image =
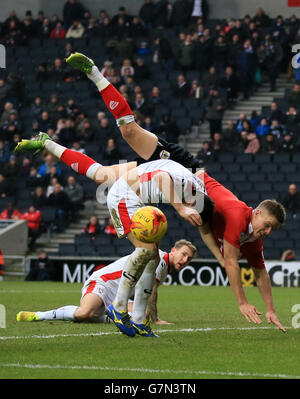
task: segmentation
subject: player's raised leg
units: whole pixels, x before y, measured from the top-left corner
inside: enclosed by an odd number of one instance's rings
[[[157,145],[158,139],[156,135],[142,128],[135,122],[133,113],[129,105],[123,96],[119,92],[101,73],[98,68],[91,59],[80,53],[74,53],[67,58],[66,62],[73,67],[80,70],[86,74],[88,78],[94,82],[98,89],[109,111],[113,114],[120,129],[122,136],[137,154],[141,157],[146,160],[150,158],[155,150]]]
[[[127,171],[136,167],[136,162],[123,163],[104,167],[93,159],[86,155],[79,152],[67,148],[62,145],[57,143],[50,138],[46,133],[41,132],[30,140],[26,139],[21,140],[17,145],[14,152],[33,151],[37,153],[45,149],[76,172],[80,174],[84,175],[93,180],[98,184],[105,183],[110,186],[122,175],[127,172]]]

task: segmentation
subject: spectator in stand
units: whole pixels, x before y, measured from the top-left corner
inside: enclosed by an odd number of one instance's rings
[[[2,172],[1,174],[0,172],[0,198],[6,198],[12,196],[12,195],[14,188],[15,187],[12,187],[9,181]]]
[[[0,126],[1,128],[6,121],[9,121],[9,117],[12,112],[15,112],[18,117],[18,114],[14,106],[11,102],[6,102],[4,105],[4,109],[1,115],[0,122]]]
[[[228,46],[223,36],[219,36],[215,41],[213,47],[213,62],[217,72],[219,75],[223,75],[225,70],[225,66],[227,65],[228,51]]]
[[[108,163],[110,165],[116,163],[121,159],[121,155],[117,146],[114,138],[109,138],[107,141],[106,146],[103,152],[102,159]]]
[[[138,38],[147,36],[147,30],[143,22],[138,16],[133,16],[129,29],[129,33],[131,37]]]
[[[294,85],[292,90],[289,96],[288,95],[288,100],[289,106],[294,108],[297,109],[300,105],[300,83],[298,82],[297,81]]]
[[[82,38],[85,32],[85,28],[84,27],[81,23],[80,21],[74,20],[72,24],[68,29],[65,36],[66,39],[75,39]]]
[[[151,30],[155,22],[156,16],[157,15],[156,6],[153,2],[153,0],[144,0],[144,4],[142,6],[139,11],[139,15],[148,30]]]
[[[224,76],[221,80],[220,85],[220,87],[226,91],[227,99],[229,105],[232,105],[233,101],[237,98],[238,92],[238,81],[236,76],[234,72],[233,71],[232,67],[228,66],[230,67],[226,67]]]
[[[178,52],[176,58],[176,60],[179,66],[179,69],[184,73],[185,73],[193,67],[194,59],[195,46],[193,41],[192,40],[192,35],[188,33],[188,34],[185,35],[185,40],[180,43],[179,42],[179,47]]]
[[[8,25],[6,33],[4,35],[3,40],[4,44],[11,46],[24,46],[26,43],[28,38],[25,35],[22,25],[15,22],[15,20],[10,20],[9,24]]]
[[[36,167],[35,166],[31,166],[30,168],[29,175],[26,179],[26,187],[32,189],[42,185],[42,179],[41,175],[38,174],[38,171]]]
[[[69,206],[70,208],[70,203],[68,195],[63,191],[63,187],[58,183],[54,185],[54,192],[48,197],[50,206],[54,207],[56,211],[56,216],[55,220],[56,224],[56,228],[58,233],[62,232],[65,228],[67,223],[66,217],[67,217]]]
[[[45,109],[41,114],[39,119],[38,120],[38,126],[40,130],[44,132],[51,128],[55,126],[54,122],[50,119],[48,112]]]
[[[56,24],[55,28],[52,29],[50,33],[50,38],[57,39],[61,39],[65,38],[66,34],[66,29],[63,27],[61,22],[59,20]]]
[[[30,192],[32,203],[36,209],[40,209],[48,205],[48,201],[43,189],[41,186],[37,186],[33,192],[31,194]]]
[[[38,258],[34,263],[25,279],[25,281],[52,281],[54,278],[54,267],[53,262],[49,259],[47,254],[46,251],[42,250],[39,254]]]
[[[252,132],[248,133],[244,132],[241,133],[246,135],[248,143],[248,144],[245,149],[244,153],[249,153],[253,154],[257,153],[260,149],[260,142],[256,134]]]
[[[16,157],[13,153],[10,157],[10,158],[8,163],[4,165],[3,169],[3,173],[12,186],[16,184],[19,176],[20,168],[19,163],[18,165]]]
[[[295,141],[293,136],[290,132],[286,132],[282,139],[280,143],[279,151],[282,152],[286,152],[290,153],[294,152],[296,148]]]
[[[56,184],[59,184],[59,181],[57,177],[51,177],[53,178],[49,179],[48,184],[46,186],[46,192],[45,194],[47,199],[54,191],[54,188]],[[63,191],[63,186],[62,189]],[[49,204],[49,201],[48,202]]]
[[[269,118],[270,121],[277,120],[280,124],[283,120],[283,116],[284,117],[282,112],[279,108],[277,103],[274,100],[271,104],[270,109],[271,112]]]
[[[29,211],[25,212],[22,216],[22,219],[24,219],[27,221],[28,229],[28,235],[30,239],[30,241],[28,247],[29,251],[33,251],[35,246],[35,242],[38,237],[40,234],[40,228],[42,217],[41,212],[38,210],[32,205],[31,205],[28,210]]]
[[[59,137],[59,141],[62,145],[66,146],[70,146],[70,144],[76,140],[77,136],[75,128],[75,124],[72,118],[67,118],[65,122],[65,126],[60,130]]]
[[[134,109],[140,112],[144,117],[149,115],[151,116],[153,112],[153,107],[150,103],[150,102],[146,100],[143,93],[141,92],[135,94]]]
[[[282,126],[279,124],[278,120],[274,119],[273,119],[270,126],[270,131],[279,141],[282,138],[283,134],[284,131]]]
[[[208,72],[204,74],[203,79],[203,83],[204,87],[206,90],[210,90],[212,87],[216,87],[217,88],[220,86],[221,78],[216,69],[215,66],[210,66]]]
[[[185,98],[189,96],[189,90],[190,92],[189,86],[184,75],[183,74],[179,74],[177,77],[177,81],[173,88],[173,92],[176,97],[178,97]]]
[[[213,160],[214,160],[214,154],[210,147],[210,143],[207,141],[205,141],[201,149],[197,154],[197,159],[199,159],[202,164],[205,165],[209,162]]]
[[[2,108],[8,96],[10,90],[10,86],[5,79],[5,78],[0,76],[0,107]]]
[[[259,125],[256,127],[255,131],[256,133],[260,138],[265,135],[269,133],[270,129],[270,127],[266,118],[262,118]]]
[[[13,203],[8,203],[5,209],[1,212],[0,217],[1,221],[3,219],[22,219],[22,213],[17,209]]]
[[[217,156],[222,152],[224,152],[225,148],[225,144],[221,133],[217,132],[215,132],[211,141],[210,142],[210,148],[214,155]]]
[[[244,96],[243,99],[245,100],[249,99],[249,97],[254,87],[254,76],[256,68],[256,64],[255,55],[250,39],[246,39],[244,42],[243,47],[239,52],[237,56],[237,70],[239,75],[239,79],[242,87],[241,88]]]
[[[270,154],[275,154],[279,149],[279,143],[277,137],[270,132],[268,133],[262,137],[261,142],[261,151]]]
[[[266,28],[270,26],[271,24],[271,20],[269,16],[267,15],[263,9],[264,8],[258,8],[253,18],[253,20],[256,24],[256,26],[262,28]]]
[[[239,134],[237,130],[233,120],[228,120],[226,129],[223,132],[223,137],[226,148],[230,149],[231,147],[236,145],[239,139]]]
[[[106,117],[104,117],[100,119],[100,122],[95,131],[94,142],[101,143],[103,143],[109,139],[109,137],[114,136],[114,129],[112,125],[110,123],[108,118]]]
[[[31,111],[30,111],[32,115],[36,118],[38,118],[41,114],[44,109],[44,106],[42,102],[42,98],[39,96],[37,97],[35,97],[33,102],[31,106]]]
[[[124,58],[120,71],[121,77],[128,76],[134,76],[135,72],[135,70],[130,59],[126,58],[125,60]]]
[[[8,143],[5,143],[1,138],[0,141],[0,170],[2,170],[4,165],[4,164],[8,162],[10,158],[10,151]]]
[[[83,208],[82,203],[84,198],[84,194],[82,186],[78,183],[76,181],[74,176],[69,176],[67,180],[67,184],[64,190],[68,196],[70,201],[70,211],[69,216],[70,214],[71,221],[75,221],[78,217],[79,210]]]
[[[38,32],[38,36],[42,38],[49,38],[51,30],[50,22],[49,18],[45,17],[43,20],[42,24]]]
[[[170,114],[164,114],[162,116],[158,126],[157,126],[155,131],[158,135],[163,137],[164,138],[168,141],[173,143],[177,143],[178,142],[178,138],[181,133],[181,132],[178,126],[175,121]]]
[[[69,28],[75,20],[79,21],[83,18],[85,10],[86,11],[84,7],[81,3],[76,0],[66,0],[68,1],[64,4],[63,11],[63,20],[66,27]]]
[[[45,162],[40,166],[38,170],[38,174],[43,178],[47,175],[46,174],[50,173],[51,168],[53,165],[56,166],[57,170],[57,172],[60,176],[62,174],[60,166],[54,161],[54,159],[53,155],[49,154],[47,154],[45,158]]]
[[[148,67],[145,63],[144,59],[140,57],[138,57],[135,62],[134,69],[134,77],[137,82],[139,82],[149,78],[150,76],[150,72]]]
[[[191,97],[196,99],[200,99],[204,97],[204,89],[202,85],[201,86],[197,79],[194,80],[192,81],[190,90],[189,95]]]
[[[284,124],[287,130],[294,133],[295,134],[299,133],[300,130],[299,125],[300,120],[300,116],[298,112],[294,106],[290,106],[289,110],[286,113],[284,120]]]
[[[93,215],[93,216],[90,217],[89,221],[86,226],[85,225],[81,233],[88,234],[91,238],[91,240],[94,240],[96,236],[102,233],[102,229],[100,225],[97,217]]]
[[[163,103],[163,100],[161,94],[160,88],[157,86],[153,86],[153,87],[150,94],[150,99],[149,101],[152,107],[153,105],[154,107],[158,106]]]
[[[283,197],[282,202],[282,203],[287,211],[291,212],[293,217],[295,218],[300,209],[300,197],[296,184],[293,183],[289,185],[288,189],[288,193]]]
[[[50,183],[53,178],[56,178],[58,182],[58,183],[63,184],[64,182],[64,180],[62,174],[58,172],[58,168],[57,167],[58,165],[53,164],[52,166],[51,164],[49,171],[43,178],[43,185],[46,186],[50,185]]]
[[[213,138],[213,134],[216,132],[222,132],[222,122],[223,116],[226,106],[226,102],[224,98],[219,94],[219,90],[215,87],[212,87],[209,92],[209,96],[207,100],[207,110],[206,119],[209,121],[211,138]]]
[[[123,18],[126,26],[129,26],[132,20],[132,18],[128,13],[125,7],[124,6],[120,6],[118,10],[118,13],[113,16],[112,19],[112,23],[115,27],[118,24],[119,18]]]
[[[106,226],[104,230],[104,233],[111,236],[112,237],[117,237],[117,233],[113,224],[113,222],[111,218],[109,218],[108,224]]]
[[[168,73],[173,69],[174,56],[172,48],[170,41],[161,34],[155,38],[152,51],[153,51],[153,61],[154,63],[158,63],[163,66],[164,70]]]
[[[94,129],[91,124],[90,120],[86,119],[83,124],[82,127],[78,133],[78,138],[81,145],[83,146],[87,143],[93,141],[94,136],[95,132]]]

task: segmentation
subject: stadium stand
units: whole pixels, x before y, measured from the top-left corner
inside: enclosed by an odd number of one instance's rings
[[[123,87],[134,110],[139,110],[140,125],[145,126],[145,117],[151,116],[151,129],[170,141],[184,142],[196,156],[195,144],[209,140],[211,159],[203,162],[209,173],[251,206],[255,206],[263,199],[268,197],[280,199],[287,190],[290,183],[300,184],[300,83],[297,79],[299,74],[290,67],[290,45],[299,42],[299,19],[286,19],[280,28],[272,19],[269,26],[263,28],[256,22],[255,30],[260,38],[257,43],[246,21],[242,19],[242,29],[231,28],[226,20],[187,21],[180,30],[170,22],[157,26],[154,21],[151,28],[142,22],[142,33],[134,37],[131,22],[121,36],[110,20],[110,37],[103,36],[103,21],[97,19],[95,29],[91,32],[86,28],[83,36],[77,39],[53,39],[43,33],[37,20],[32,21],[34,35],[29,35],[22,20],[16,17],[17,27],[10,26],[11,17],[1,23],[0,42],[6,46],[7,68],[0,71],[0,172],[5,178],[0,180],[1,212],[10,200],[23,212],[30,205],[34,187],[41,185],[45,194],[55,184],[65,185],[69,175],[73,175],[84,190],[84,200],[94,202],[93,209],[97,208],[95,200],[96,184],[75,174],[63,165],[56,172],[51,171],[56,161],[28,154],[17,157],[17,173],[8,165],[15,143],[22,137],[29,138],[43,128],[59,143],[63,138],[71,148],[76,140],[85,152],[101,162],[102,150],[110,137],[114,138],[122,159],[132,160],[136,156],[120,136],[112,118],[105,108],[92,84],[82,74],[70,69],[63,61],[70,48],[90,55],[101,68],[108,59],[111,65],[106,72],[106,77],[119,88]],[[112,241],[103,234],[93,240],[78,234],[90,211],[82,210],[78,221],[71,220],[66,209],[48,203],[41,209],[43,231],[56,239],[56,245],[51,251],[60,255],[126,255],[131,246],[126,240]],[[250,137],[263,117],[267,118],[267,131],[271,130],[271,101],[276,103],[282,114],[279,130],[273,132],[278,143],[276,151],[262,152],[263,137],[256,135],[261,146],[256,153],[250,151]],[[223,122],[226,112],[233,112],[242,99],[248,105],[261,88],[270,85],[270,104],[260,104],[260,111],[257,117],[249,112],[246,116],[248,123],[239,128],[238,117],[234,122],[233,131],[227,132]],[[264,256],[277,259],[288,246],[300,247],[294,234],[300,226],[298,219],[291,216],[285,227],[266,241]],[[212,257],[193,230],[176,216],[172,209],[166,209],[169,225],[169,233],[162,243],[168,249],[173,241],[183,236],[198,242],[202,256]],[[131,59],[133,67],[138,71],[137,58],[143,58],[148,73],[146,78],[121,76],[120,69],[125,58]],[[211,141],[206,115],[208,111],[215,122],[220,120],[222,144]],[[282,97],[277,97],[276,86],[280,81],[283,76],[292,86],[285,89]],[[24,184],[29,178],[33,166],[40,171],[45,162],[44,173],[38,172],[34,186]],[[61,234],[55,234],[56,220],[62,210],[65,229]],[[218,112],[214,89],[227,105],[224,110]],[[137,107],[136,92],[141,90],[144,96],[143,108]],[[161,96],[157,104],[151,94],[154,86],[159,86]],[[177,87],[177,76],[184,74],[186,90]],[[83,125],[87,119],[91,125],[91,134],[84,132]],[[99,122],[103,117],[109,120],[109,128],[103,128]],[[41,107],[36,110],[33,103],[36,97],[41,97]],[[216,66],[216,76],[210,76],[207,72],[210,66]],[[55,93],[59,100],[54,107],[49,98]],[[226,76],[226,67],[233,69],[233,78]],[[103,225],[107,213],[101,209],[100,216]],[[37,242],[45,246],[50,243],[42,237]],[[4,111],[7,103],[13,104],[9,112]],[[220,48],[218,37],[223,37],[224,45]],[[197,80],[198,90],[192,87],[193,80]],[[42,118],[42,111],[48,111],[48,118]],[[8,188],[12,181],[15,188],[12,193]],[[275,77],[269,81],[270,70]],[[200,63],[198,55],[205,54]],[[163,119],[165,115],[171,116],[167,121]],[[181,134],[174,135],[177,128]],[[263,81],[258,80],[258,71]],[[204,128],[208,133],[202,135]],[[53,177],[57,183],[50,182]]]

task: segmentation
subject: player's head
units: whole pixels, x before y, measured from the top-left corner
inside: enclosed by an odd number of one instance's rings
[[[169,262],[171,270],[181,271],[191,260],[193,258],[197,255],[197,249],[191,242],[184,239],[180,239],[182,240],[177,241],[174,246],[171,250],[169,254]]]
[[[203,224],[209,222],[211,219],[213,215],[215,206],[214,205],[214,201],[209,196],[205,194],[204,197],[204,205],[203,210],[200,214]]]
[[[284,223],[286,218],[286,214],[284,206],[275,200],[265,200],[260,203],[256,209],[254,209],[252,218],[253,236],[258,239],[264,236],[268,236],[272,231],[278,229]]]

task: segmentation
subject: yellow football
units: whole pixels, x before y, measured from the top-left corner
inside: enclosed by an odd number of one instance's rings
[[[167,229],[167,221],[166,217],[163,212],[159,209],[155,207],[151,206],[142,207],[135,212],[131,220],[131,231],[137,240],[147,243],[156,243],[160,241],[166,233]]]

